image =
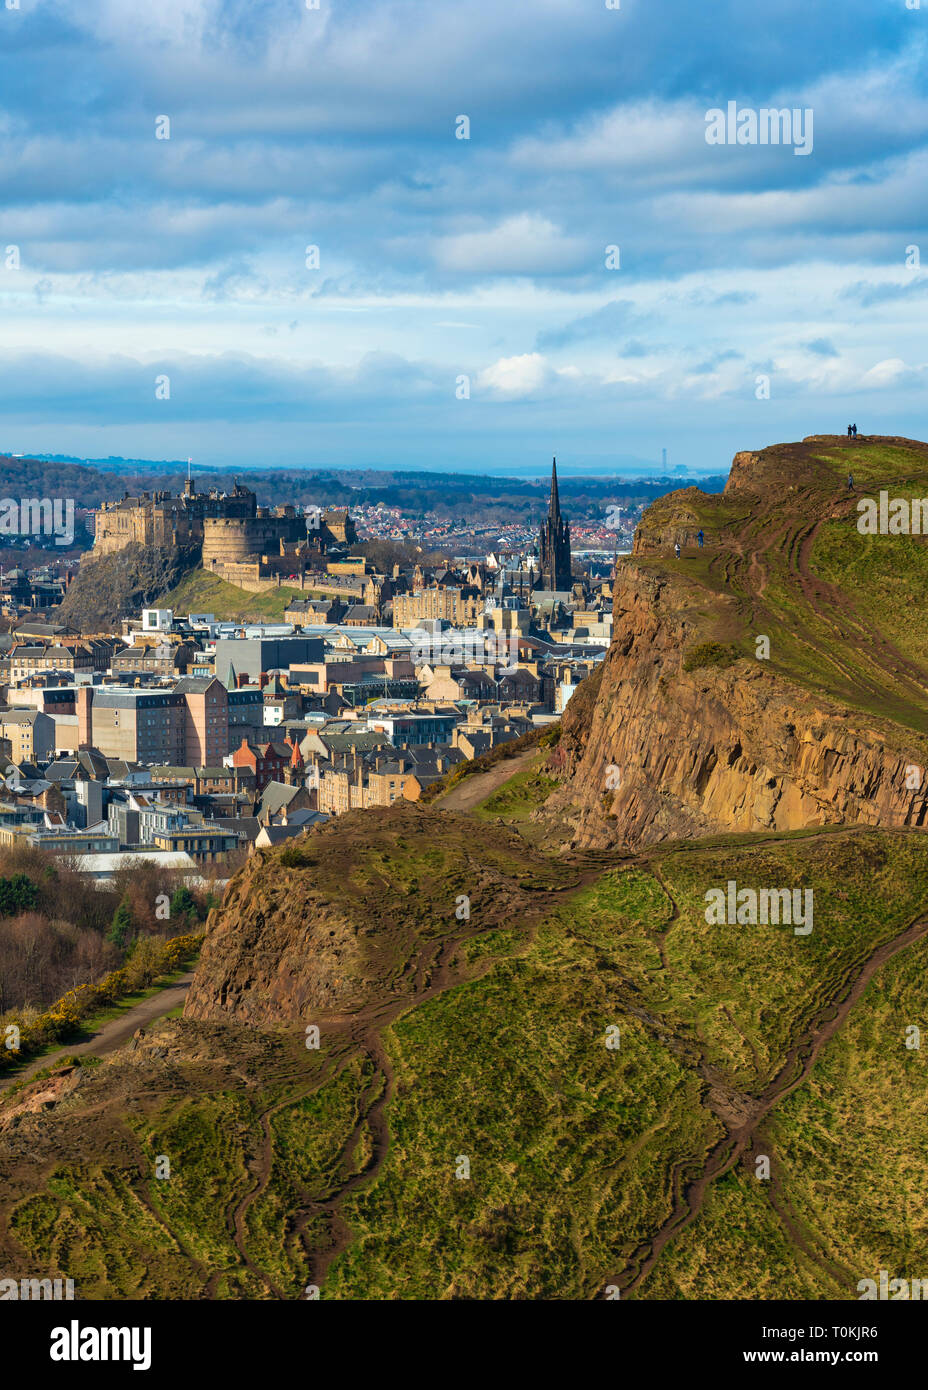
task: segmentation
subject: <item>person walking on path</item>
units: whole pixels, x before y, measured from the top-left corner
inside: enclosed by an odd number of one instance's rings
[[[675,545],[675,556],[678,560],[681,555],[681,547],[678,541]]]
[[[848,478],[847,484],[848,490],[854,490],[854,482],[852,474],[849,473]]]
[[[697,539],[699,548],[702,548],[704,543],[704,533],[701,528],[697,534]]]

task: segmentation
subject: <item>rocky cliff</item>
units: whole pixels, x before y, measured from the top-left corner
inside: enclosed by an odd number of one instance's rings
[[[691,488],[661,499],[644,515],[631,557],[619,563],[614,588],[614,640],[600,673],[568,706],[549,766],[563,781],[541,814],[565,822],[576,846],[638,844],[723,831],[794,830],[805,826],[850,823],[922,826],[928,815],[928,684],[920,661],[876,627],[861,594],[815,576],[816,549],[836,527],[839,541],[849,549],[858,543],[844,472],[874,470],[873,487],[896,468],[919,469],[928,487],[924,446],[894,439],[854,453],[846,464],[839,440],[811,441],[736,457],[725,494],[710,497]],[[898,639],[888,602],[885,627]],[[928,570],[928,551],[921,547],[918,562]],[[678,540],[684,551],[678,562],[672,552]],[[880,591],[871,568],[869,592]],[[702,528],[706,545],[695,544]]]
[[[198,563],[199,551],[196,547],[147,547],[134,542],[118,552],[100,557],[86,556],[55,615],[56,619],[73,625],[83,632],[118,631],[121,619],[150,605],[176,585]]]
[[[536,855],[514,829],[476,824],[467,816],[430,810],[405,802],[389,808],[349,813],[276,849],[256,852],[228,887],[221,906],[211,914],[202,955],[185,1004],[185,1019],[261,1024],[372,1017],[396,1009],[435,979],[446,979],[452,968],[456,944],[476,931],[505,927],[531,916],[537,897],[574,880],[573,870]]]

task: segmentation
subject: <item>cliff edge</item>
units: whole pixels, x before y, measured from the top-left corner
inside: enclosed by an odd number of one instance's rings
[[[736,455],[724,493],[712,495],[691,487],[662,497],[647,510],[637,530],[632,555],[618,563],[614,587],[614,639],[600,672],[580,689],[565,711],[560,742],[549,759],[549,770],[562,781],[540,814],[565,825],[575,847],[630,845],[723,832],[782,831],[839,823],[922,826],[928,813],[928,647],[919,618],[928,590],[928,537],[912,534],[860,534],[861,497],[928,498],[928,444],[904,439],[814,436],[799,442]]]

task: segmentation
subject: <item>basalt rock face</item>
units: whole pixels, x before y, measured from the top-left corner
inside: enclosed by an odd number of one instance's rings
[[[719,640],[707,654],[707,664],[696,665],[687,655],[736,627],[736,594],[706,590],[686,581],[685,563],[673,560],[672,544],[701,525],[698,490],[686,489],[660,502],[656,528],[645,513],[631,558],[619,562],[614,587],[614,639],[600,672],[581,686],[564,713],[559,744],[549,757],[549,770],[562,781],[539,814],[566,829],[574,848],[632,846],[722,832],[786,831],[829,824],[928,825],[928,788],[923,774],[919,790],[906,785],[924,742],[896,725],[811,690]],[[750,506],[760,456],[738,454],[725,495]],[[712,537],[723,560],[737,525]],[[705,563],[707,552],[694,552],[692,563]]]
[[[342,904],[330,900],[325,892],[297,891],[296,873],[257,853],[229,886],[220,909],[211,914],[204,949],[185,1004],[184,1018],[209,1021],[234,1019],[259,1024],[285,1019],[300,1020],[307,1011],[339,1013],[351,1010],[358,1002],[359,975],[363,974],[358,924],[351,921]]]
[[[256,852],[227,888],[221,907],[211,913],[200,961],[185,1004],[184,1019],[262,1025],[355,1019],[400,1006],[449,970],[459,937],[467,936],[478,922],[481,928],[509,927],[525,915],[536,895],[572,879],[568,868],[535,855],[516,830],[475,824],[470,817],[403,804],[387,808],[349,813],[277,848]]]
[[[80,569],[56,612],[56,619],[69,622],[85,632],[117,630],[124,614],[137,612],[174,587],[197,563],[200,554],[196,547],[155,547],[132,543],[120,551],[95,558],[92,552],[85,556]]]

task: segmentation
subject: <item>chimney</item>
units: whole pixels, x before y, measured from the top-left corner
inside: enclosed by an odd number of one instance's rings
[[[88,685],[81,685],[77,692],[76,709],[78,720],[78,750],[90,749],[93,745],[93,720],[92,707],[94,692],[93,687]]]

